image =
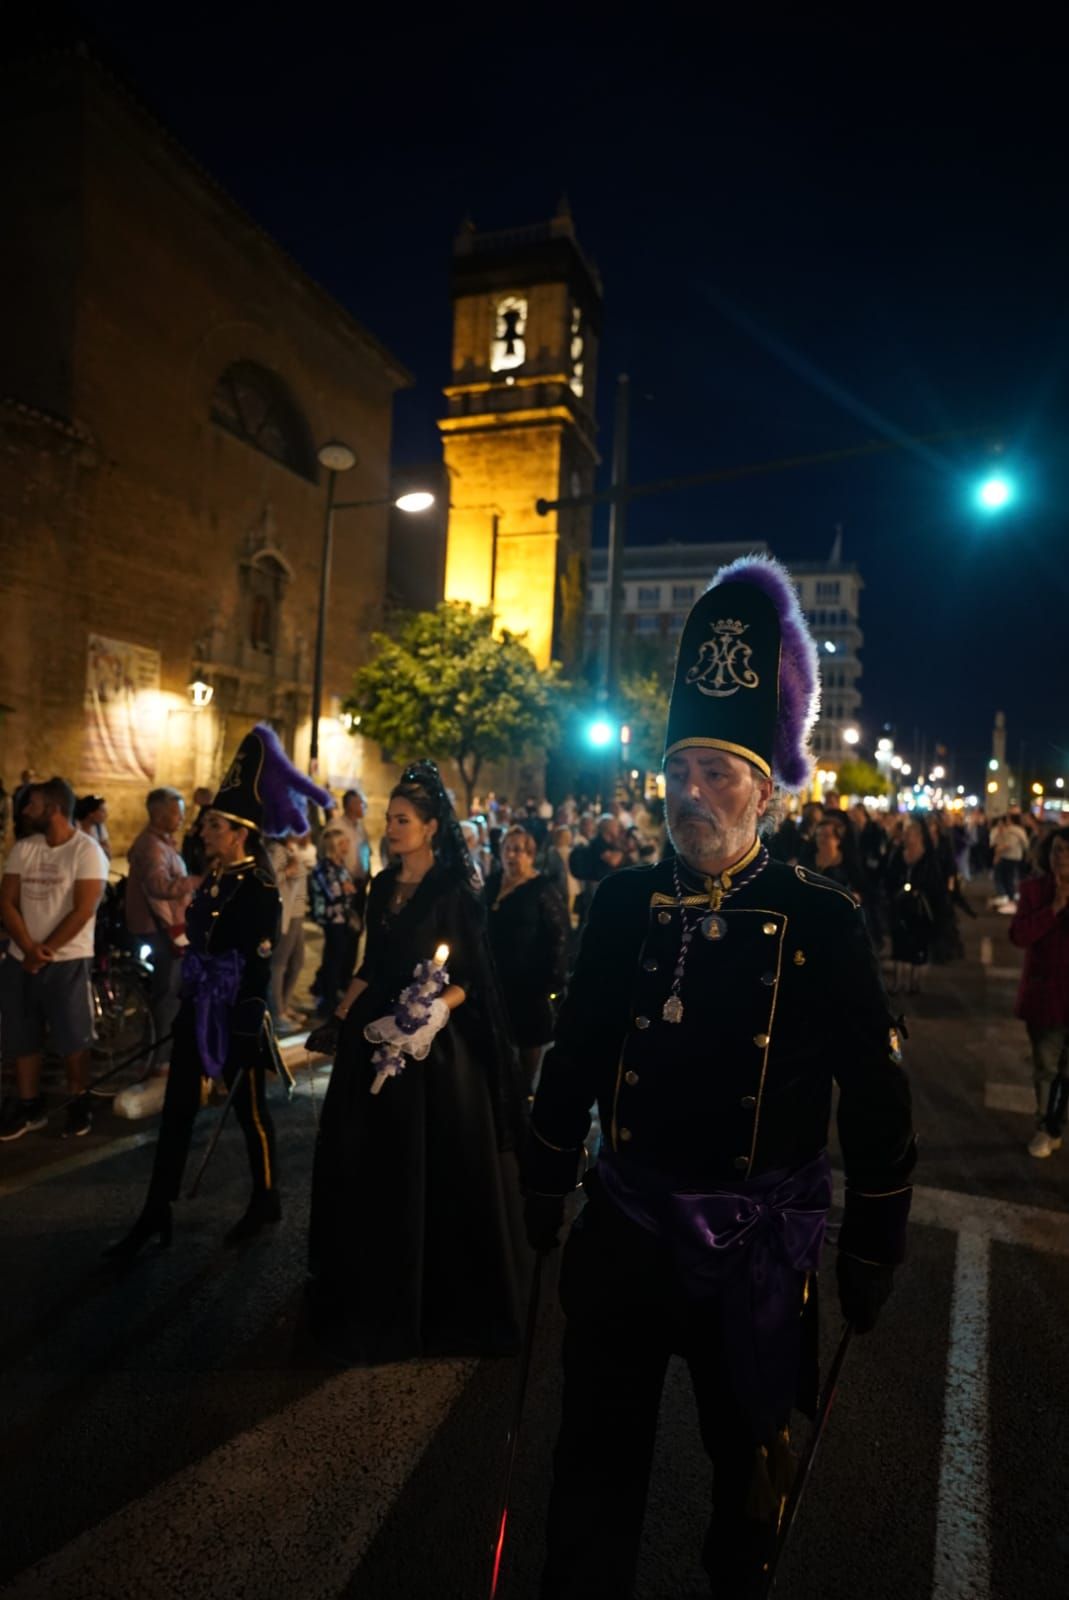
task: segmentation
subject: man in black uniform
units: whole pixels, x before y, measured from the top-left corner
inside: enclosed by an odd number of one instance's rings
[[[174,1027],[170,1069],[153,1172],[144,1210],[131,1232],[105,1253],[113,1260],[130,1260],[153,1237],[168,1245],[171,1235],[171,1203],[178,1198],[196,1114],[214,1079],[233,1089],[234,1112],[244,1133],[252,1179],[252,1195],[245,1213],[224,1237],[228,1245],[240,1244],[280,1217],[274,1129],[265,1094],[265,1074],[280,1068],[267,1002],[273,951],[279,936],[281,900],[261,835],[308,831],[300,793],[324,804],[328,797],[290,764],[270,726],[259,725],[245,737],[201,827],[208,871],[190,904],[185,923],[190,947],[183,961],[181,1005]]]
[[[665,761],[668,826],[676,854],[658,865],[618,871],[600,885],[537,1094],[524,1161],[529,1235],[536,1249],[555,1243],[596,1099],[604,1133],[603,1153],[585,1181],[588,1199],[564,1249],[560,1293],[566,1316],[563,1417],[556,1455],[541,1600],[626,1600],[631,1597],[662,1385],[669,1356],[681,1353],[691,1369],[703,1440],[714,1465],[713,1506],[702,1558],[717,1597],[758,1595],[792,1467],[786,1432],[792,1406],[812,1411],[816,1388],[816,1273],[831,1194],[827,1139],[834,1077],[839,1086],[838,1126],[847,1180],[837,1268],[842,1312],[859,1333],[871,1329],[903,1253],[914,1151],[908,1085],[872,949],[853,897],[807,869],[771,861],[757,834],[776,782],[799,790],[808,778],[807,738],[818,700],[817,658],[786,571],[755,557],[723,570],[695,606],[683,632],[670,709]]]

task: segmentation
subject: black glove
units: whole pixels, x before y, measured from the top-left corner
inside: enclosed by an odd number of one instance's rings
[[[531,1248],[537,1252],[544,1252],[555,1248],[559,1241],[559,1234],[564,1222],[565,1196],[550,1196],[528,1193],[524,1200],[524,1219],[527,1238]]]
[[[305,1048],[308,1053],[328,1055],[332,1057],[336,1055],[342,1023],[342,1018],[332,1017],[318,1025],[310,1032],[305,1042]]]
[[[864,1334],[872,1330],[893,1286],[893,1267],[889,1265],[870,1263],[840,1251],[837,1260],[837,1277],[840,1305],[844,1319],[851,1324],[857,1334]]]

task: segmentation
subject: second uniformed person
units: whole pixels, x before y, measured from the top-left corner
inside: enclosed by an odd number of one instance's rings
[[[226,1244],[237,1245],[281,1217],[273,1124],[265,1093],[266,1073],[278,1070],[279,1062],[267,1003],[273,952],[279,936],[281,900],[260,834],[307,830],[298,792],[325,803],[329,797],[291,766],[270,726],[259,725],[244,739],[201,827],[208,868],[185,917],[189,949],[183,961],[182,1003],[174,1025],[171,1062],[152,1176],[144,1208],[132,1231],[105,1253],[114,1261],[131,1260],[152,1238],[168,1245],[172,1230],[171,1204],[179,1195],[196,1115],[212,1079],[234,1089],[233,1109],[244,1134],[253,1188],[247,1210],[225,1235]]]
[[[817,659],[787,573],[774,562],[753,558],[723,570],[694,607],[681,638],[665,750],[667,819],[675,855],[657,865],[617,872],[600,885],[536,1098],[524,1164],[530,1242],[538,1249],[555,1243],[596,1100],[605,1137],[601,1157],[585,1181],[588,1199],[563,1252],[560,1294],[566,1318],[562,1428],[556,1450],[541,1600],[628,1600],[633,1586],[661,1392],[669,1357],[678,1352],[690,1366],[704,1444],[714,1464],[713,1499],[702,1559],[718,1600],[759,1594],[792,1467],[786,1430],[793,1405],[812,1410],[816,1387],[816,1274],[832,1190],[827,1141],[834,1080],[847,1191],[836,1270],[843,1313],[859,1333],[871,1329],[902,1255],[914,1154],[908,1085],[873,952],[853,897],[812,872],[771,861],[757,833],[777,783],[800,790],[809,774],[807,741],[818,698]]]

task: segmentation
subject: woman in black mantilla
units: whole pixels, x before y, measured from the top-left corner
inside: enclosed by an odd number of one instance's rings
[[[564,903],[554,886],[535,867],[535,838],[519,825],[508,828],[501,846],[503,870],[487,882],[486,897],[489,910],[489,940],[514,1036],[518,1045],[525,1091],[531,1093],[544,1048],[553,1036],[554,1005],[565,985],[567,950],[571,929]]]
[[[518,1348],[524,1255],[514,1155],[522,1112],[515,1052],[509,1042],[486,940],[484,909],[471,886],[464,841],[433,763],[409,766],[390,798],[386,834],[396,863],[373,879],[368,900],[366,957],[334,1014],[341,1031],[317,1140],[311,1205],[309,1302],[311,1327],[347,1358],[380,1361],[422,1354],[508,1354]],[[367,1026],[393,1015],[418,963],[429,960],[446,944],[448,980],[429,1053],[373,1091],[375,1046],[364,1037]]]

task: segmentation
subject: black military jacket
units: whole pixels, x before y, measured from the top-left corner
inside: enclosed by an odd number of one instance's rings
[[[272,954],[280,933],[281,901],[276,882],[250,858],[205,877],[192,900],[186,918],[186,930],[191,949],[202,956],[217,956],[233,949],[244,957],[244,966],[231,1020],[231,1038],[259,1037],[263,1028],[271,976]]]
[[[526,1185],[534,1192],[557,1195],[572,1188],[595,1100],[608,1147],[684,1190],[743,1189],[748,1179],[776,1170],[798,1168],[826,1147],[834,1079],[840,1087],[838,1125],[847,1178],[847,1213],[840,1246],[870,1261],[901,1260],[914,1154],[908,1081],[876,961],[859,911],[848,893],[808,869],[771,862],[720,905],[721,937],[712,940],[697,931],[689,947],[681,993],[683,1020],[672,1023],[661,1017],[679,955],[682,927],[671,862],[616,872],[599,886],[537,1094],[523,1166]],[[709,907],[712,881],[686,875],[684,903],[690,921]]]

